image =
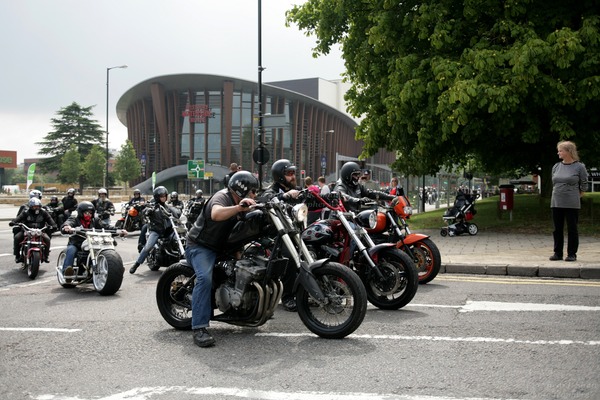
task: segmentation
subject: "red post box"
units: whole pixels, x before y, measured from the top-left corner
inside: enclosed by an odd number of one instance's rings
[[[500,210],[505,211],[513,211],[514,195],[514,185],[499,185],[500,193],[500,199],[499,206]]]

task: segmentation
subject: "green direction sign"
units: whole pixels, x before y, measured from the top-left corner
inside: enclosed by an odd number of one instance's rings
[[[188,179],[204,179],[204,160],[188,160],[187,165],[187,175]]]

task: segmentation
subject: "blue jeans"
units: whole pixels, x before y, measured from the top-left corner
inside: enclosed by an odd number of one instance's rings
[[[189,264],[192,265],[196,274],[196,280],[192,295],[192,329],[196,329],[208,327],[212,311],[212,301],[211,297],[212,287],[212,276],[214,264],[218,254],[212,250],[205,247],[192,245],[194,246],[187,246],[185,250],[185,257]]]
[[[145,260],[150,250],[157,242],[160,237],[159,233],[154,231],[150,231],[146,242],[144,247],[140,253],[137,260],[135,261],[139,264],[142,264]]]
[[[68,244],[66,251],[66,256],[62,267],[63,273],[67,267],[72,266],[73,266],[75,256],[76,256],[79,247],[73,244]]]

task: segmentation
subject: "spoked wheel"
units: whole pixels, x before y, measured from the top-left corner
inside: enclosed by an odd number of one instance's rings
[[[93,283],[96,291],[102,295],[111,295],[117,292],[122,284],[124,269],[122,260],[118,253],[113,250],[104,250],[97,257],[97,270],[93,275]]]
[[[474,223],[469,223],[468,228],[468,233],[471,235],[476,235],[478,232],[478,226]]]
[[[377,265],[383,277],[379,277],[376,271],[369,271],[365,285],[369,302],[381,309],[393,310],[401,308],[410,302],[416,294],[418,287],[418,273],[415,265],[408,255],[401,251],[396,249],[386,249],[379,252],[377,256]]]
[[[182,330],[187,330],[191,329],[192,313],[192,293],[194,288],[195,278],[195,274],[192,268],[176,263],[167,268],[163,273],[157,283],[156,294],[157,305],[162,316],[168,324],[177,329]]]
[[[36,251],[31,252],[31,257],[27,266],[27,272],[29,279],[33,280],[37,277],[41,260],[41,256],[40,252]]]
[[[321,305],[310,296],[303,286],[299,286],[296,295],[299,317],[308,329],[322,338],[336,339],[343,338],[356,330],[365,318],[367,302],[365,288],[356,273],[341,264],[335,263],[328,263],[320,267],[313,269],[312,273],[316,278],[317,283],[327,299],[329,303]]]
[[[420,284],[426,284],[435,278],[439,272],[441,267],[441,256],[438,248],[432,240],[427,238],[413,244],[412,248],[411,248],[415,255],[416,262],[415,262],[418,272],[418,279]]]

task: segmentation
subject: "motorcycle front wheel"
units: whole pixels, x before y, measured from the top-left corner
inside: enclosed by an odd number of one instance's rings
[[[360,279],[352,270],[338,263],[328,263],[312,270],[318,284],[329,303],[321,305],[313,299],[303,286],[299,286],[296,295],[296,300],[300,319],[310,331],[321,337],[329,339],[338,339],[346,337],[357,329],[365,317],[367,304],[365,288]]]
[[[95,273],[93,273],[93,282],[95,290],[102,295],[112,295],[118,291],[122,283],[123,279],[124,269],[122,260],[119,254],[113,250],[103,250],[97,257],[97,269]]]
[[[373,305],[381,309],[390,310],[396,310],[408,304],[413,298],[417,291],[419,282],[417,269],[414,263],[406,253],[396,249],[386,249],[381,251],[377,255],[377,266],[383,276],[380,278],[375,270],[369,270],[366,274],[363,270],[363,276],[368,299]]]
[[[425,284],[433,280],[439,273],[441,266],[441,256],[438,248],[432,240],[427,238],[414,243],[411,247],[415,255],[415,262],[418,272],[418,279],[420,284]]]
[[[176,329],[181,330],[187,330],[191,329],[192,313],[192,305],[191,300],[194,287],[195,279],[191,279],[195,276],[193,269],[177,263],[168,267],[163,273],[157,283],[156,294],[157,305],[162,316],[167,323]]]
[[[40,252],[36,251],[33,251],[28,261],[27,272],[29,279],[33,280],[37,277],[41,260],[41,256]]]

